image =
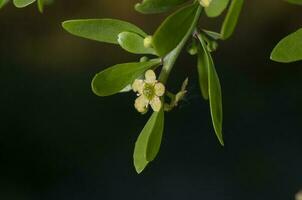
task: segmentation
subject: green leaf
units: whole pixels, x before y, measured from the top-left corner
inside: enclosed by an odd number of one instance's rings
[[[205,55],[203,59],[207,59],[206,60],[202,62],[207,65],[208,77],[208,83],[209,87],[208,89],[210,108],[213,126],[216,134],[218,138],[221,145],[224,145],[222,131],[223,115],[222,102],[222,98],[221,87],[218,75],[216,71],[214,63],[210,53],[207,50],[206,44],[205,43],[202,37],[199,33],[198,37],[200,41],[204,55]]]
[[[141,36],[135,33],[131,32],[123,32],[118,35],[118,42],[122,48],[131,53],[138,54],[151,54],[156,55],[155,51],[151,48],[146,48],[144,45],[144,38]]]
[[[139,62],[119,64],[116,65],[108,68],[101,72],[95,75],[95,76],[92,81],[92,89],[95,94],[99,96],[107,96],[115,94],[121,91],[130,84],[148,69],[160,63],[160,59],[155,59],[157,60],[153,60],[145,62]]]
[[[235,29],[243,6],[244,0],[232,0],[231,4],[222,26],[221,33],[222,39],[228,39],[233,33]]]
[[[42,14],[44,10],[44,7],[53,3],[53,0],[37,0],[39,12],[40,11]]]
[[[44,10],[44,0],[37,0],[39,12],[40,11],[42,14]]]
[[[198,47],[198,53],[197,66],[199,77],[199,83],[202,95],[205,100],[208,100],[209,98],[209,88],[208,69],[209,61],[207,51],[206,53],[200,44]]]
[[[291,34],[280,41],[274,49],[271,54],[271,59],[278,62],[287,63],[293,62],[297,61],[302,60],[302,28],[297,31]]]
[[[302,5],[302,0],[286,0],[287,2],[298,5]]]
[[[13,0],[14,5],[18,8],[22,8],[27,6],[31,4],[37,0]]]
[[[148,14],[165,12],[176,6],[181,4],[187,1],[188,0],[143,0],[142,3],[138,3],[135,5],[135,9],[139,12],[144,14]]]
[[[216,32],[203,29],[204,34],[205,33],[212,38],[212,39],[217,40],[221,39],[221,34]]]
[[[182,8],[171,15],[164,21],[156,31],[153,37],[153,46],[159,56],[164,56],[166,55],[171,51],[181,42],[183,38],[187,33],[192,24],[199,5],[197,4],[193,4]]]
[[[218,17],[226,8],[229,2],[229,0],[212,0],[209,6],[210,7],[205,8],[205,11],[208,17]]]
[[[10,1],[8,0],[0,0],[0,9],[7,3]]]
[[[161,143],[164,126],[164,112],[162,108],[159,112],[153,112],[152,116],[150,118],[141,132],[136,142],[133,156],[135,169],[136,169],[137,173],[141,173],[145,168],[148,164],[150,162],[154,160],[159,151]]]
[[[144,37],[148,35],[136,26],[130,23],[124,21],[113,19],[81,19],[79,20],[72,20],[66,21],[62,23],[63,28],[70,33],[77,36],[101,42],[105,42],[114,44],[118,44],[118,35],[122,32],[133,32],[138,34]]]

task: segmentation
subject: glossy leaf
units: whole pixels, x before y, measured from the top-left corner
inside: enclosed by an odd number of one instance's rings
[[[201,46],[198,46],[197,64],[198,73],[199,77],[199,82],[201,93],[204,99],[207,100],[209,99],[209,86],[208,81],[209,83],[208,74],[208,68],[209,62],[208,55]]]
[[[13,0],[14,5],[19,8],[22,8],[27,6],[35,2],[37,0]]]
[[[237,25],[238,19],[239,17],[243,6],[244,0],[232,0],[231,4],[222,26],[221,33],[222,39],[228,39],[233,33]]]
[[[183,38],[187,33],[189,29],[192,25],[196,12],[197,12],[198,4],[193,4],[180,9],[168,17],[160,26],[156,31],[153,37],[153,46],[159,56],[164,56],[166,55],[171,51],[181,42]]]
[[[284,39],[280,41],[274,49],[271,54],[271,59],[278,62],[287,63],[293,62],[297,61],[302,60],[302,28],[297,31],[284,38]]]
[[[203,62],[208,65],[207,66],[208,76],[208,81],[209,89],[208,87],[209,98],[210,108],[213,126],[216,134],[222,146],[223,144],[224,146],[222,131],[223,115],[222,102],[222,98],[221,87],[218,75],[216,71],[214,63],[211,55],[207,50],[207,49],[206,45],[201,36],[199,36],[199,38],[202,48],[202,50],[205,55],[204,59],[207,59]]]
[[[135,4],[135,8],[138,12],[146,14],[158,13],[165,12],[176,6],[181,4],[187,1],[188,0],[144,0],[140,3]]]
[[[139,62],[119,64],[116,65],[108,68],[101,72],[95,75],[95,76],[92,81],[92,89],[95,94],[99,96],[107,96],[115,94],[121,91],[134,81],[134,80],[142,74],[148,69],[160,63],[160,59],[156,59],[156,60],[144,62]]]
[[[8,0],[0,0],[0,9],[7,3],[10,1]]]
[[[130,23],[124,21],[113,19],[81,19],[79,20],[72,20],[66,21],[62,23],[63,28],[69,32],[70,33],[77,36],[101,42],[105,42],[109,43],[118,44],[118,35],[123,32],[133,32],[145,37],[147,34],[141,30],[141,29],[134,25]]]
[[[152,54],[156,55],[156,54],[153,48],[146,48],[144,45],[144,38],[141,36],[135,33],[131,32],[123,32],[118,35],[118,42],[122,48],[131,53],[138,54]]]
[[[302,0],[286,0],[287,2],[298,5],[302,5]]]
[[[229,2],[229,0],[212,0],[209,6],[205,8],[205,11],[208,17],[218,17],[226,8]]]
[[[135,169],[136,169],[137,173],[141,173],[145,168],[148,164],[150,162],[154,160],[159,151],[162,139],[162,137],[164,126],[164,112],[162,108],[159,112],[153,112],[152,116],[150,118],[141,132],[136,142],[133,156]]]

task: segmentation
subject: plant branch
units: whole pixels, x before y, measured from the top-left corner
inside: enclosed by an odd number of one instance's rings
[[[203,7],[199,6],[196,12],[195,17],[193,21],[192,25],[189,29],[187,33],[182,40],[174,50],[167,55],[164,59],[164,63],[158,80],[164,84],[166,84],[167,80],[174,65],[180,53],[185,45],[187,41],[194,31],[196,27],[198,20],[199,20],[202,9],[202,8]]]

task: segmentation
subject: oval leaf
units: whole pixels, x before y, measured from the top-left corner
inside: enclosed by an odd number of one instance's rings
[[[164,56],[174,49],[180,42],[187,33],[189,28],[192,26],[196,12],[197,12],[198,4],[193,4],[180,9],[168,17],[160,26],[156,31],[153,37],[153,46],[158,55],[163,56]]]
[[[209,6],[205,8],[205,11],[208,17],[218,17],[226,8],[229,2],[229,0],[212,0]]]
[[[162,108],[159,112],[153,112],[152,116],[150,118],[141,132],[136,142],[133,156],[135,169],[136,169],[137,173],[141,173],[145,168],[148,164],[150,162],[154,160],[159,151],[161,143],[164,126],[164,112]]]
[[[145,37],[147,34],[141,30],[141,29],[134,25],[130,23],[124,21],[113,19],[86,19],[80,20],[72,20],[66,21],[62,23],[63,28],[70,33],[77,36],[101,42],[105,42],[114,44],[118,44],[118,35],[122,32],[133,32]]]
[[[99,96],[107,96],[118,93],[119,92],[124,89],[127,85],[132,84],[134,80],[142,74],[148,69],[160,63],[160,59],[156,59],[156,60],[144,62],[126,63],[122,64],[118,64],[109,68],[108,68],[101,72],[95,75],[95,76],[92,81],[92,89],[95,94]]]
[[[18,8],[22,8],[27,6],[35,2],[37,0],[14,0],[13,2],[16,7]]]
[[[139,12],[145,14],[158,13],[165,12],[169,10],[174,7],[183,3],[188,0],[143,0],[142,3],[138,3],[135,5],[135,9]]]
[[[293,62],[297,61],[302,60],[302,28],[297,31],[284,38],[284,39],[280,41],[274,49],[271,54],[271,59],[278,62],[287,63]]]
[[[151,48],[146,48],[144,45],[144,38],[141,36],[135,33],[131,32],[123,32],[118,35],[118,42],[122,48],[131,53],[138,54],[151,54],[156,55],[155,51]]]
[[[223,116],[222,101],[221,87],[218,75],[216,71],[214,63],[210,53],[207,50],[206,44],[203,40],[201,35],[198,36],[202,47],[202,50],[206,56],[205,57],[206,61],[202,61],[207,64],[208,77],[208,81],[209,89],[208,87],[209,97],[210,109],[211,113],[212,121],[214,128],[216,134],[221,145],[224,145],[222,131]]]
[[[222,26],[221,33],[222,39],[228,39],[233,33],[235,29],[243,6],[244,0],[232,0],[231,4]]]

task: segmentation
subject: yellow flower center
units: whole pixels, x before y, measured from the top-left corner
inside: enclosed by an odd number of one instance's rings
[[[154,98],[155,94],[155,92],[154,85],[152,84],[145,83],[143,91],[144,97],[145,95],[148,100],[152,100]]]

